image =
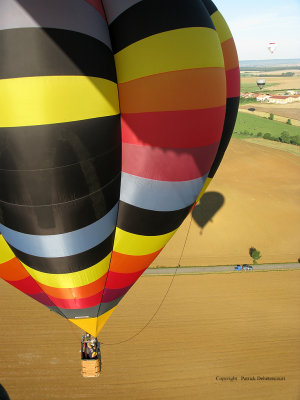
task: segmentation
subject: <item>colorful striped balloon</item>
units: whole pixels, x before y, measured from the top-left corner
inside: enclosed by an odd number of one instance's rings
[[[9,283],[93,335],[97,336],[115,307],[176,231],[195,203],[201,197],[218,168],[230,139],[236,117],[240,93],[238,60],[232,35],[221,14],[210,0],[87,0],[0,0],[0,21],[0,211],[0,276]]]

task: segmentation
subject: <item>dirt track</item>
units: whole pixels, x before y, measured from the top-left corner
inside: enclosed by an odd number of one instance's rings
[[[176,277],[164,304],[151,324],[136,338],[120,345],[102,346],[103,361],[103,373],[99,378],[85,379],[80,376],[79,344],[80,331],[29,298],[16,291],[4,282],[0,280],[1,302],[0,314],[1,318],[0,334],[2,338],[13,338],[2,341],[0,381],[14,400],[92,400],[96,399],[119,400],[166,400],[170,399],[213,400],[265,400],[298,400],[300,393],[300,344],[299,340],[300,316],[299,271],[257,272],[247,274],[226,274],[187,276]],[[101,339],[105,343],[118,342],[131,336],[141,329],[154,313],[169,285],[171,277],[142,277],[120,304],[103,331]],[[285,381],[240,381],[241,376],[285,377]],[[216,381],[217,377],[237,377],[237,381]]]

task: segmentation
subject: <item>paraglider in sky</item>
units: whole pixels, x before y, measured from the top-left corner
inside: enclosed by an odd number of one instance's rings
[[[277,44],[274,42],[269,42],[267,46],[267,47],[271,54],[273,54],[277,47]]]
[[[266,82],[265,79],[258,79],[256,82],[258,87],[261,89],[264,87]]]
[[[240,82],[237,53],[231,33],[221,14],[211,0],[166,0],[140,1],[54,0],[40,3],[29,0],[0,0],[0,92],[0,232],[0,276],[15,287],[96,337],[117,305],[134,283],[160,252],[204,192],[219,167],[233,130],[239,102]]]

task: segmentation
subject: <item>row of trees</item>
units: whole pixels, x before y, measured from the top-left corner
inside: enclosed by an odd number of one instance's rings
[[[300,146],[300,135],[294,135],[292,136],[286,131],[281,132],[280,136],[272,136],[272,134],[268,132],[263,134],[262,132],[254,133],[253,133],[246,130],[244,131],[239,132],[235,132],[233,133],[245,136],[262,138],[278,142],[286,143],[295,145]]]

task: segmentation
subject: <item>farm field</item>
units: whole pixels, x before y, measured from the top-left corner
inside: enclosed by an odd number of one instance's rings
[[[294,75],[296,76],[288,77],[271,77],[268,79],[266,79],[266,84],[264,90],[269,87],[271,86],[273,90],[277,90],[300,89],[300,75]],[[241,80],[241,91],[258,91],[258,89],[256,83],[257,77],[242,77]]]
[[[299,339],[300,321],[299,311],[300,303],[300,271],[285,271],[281,272],[260,272],[177,276],[162,307],[149,326],[133,339],[122,344],[108,345],[126,339],[137,333],[152,317],[169,285],[171,277],[142,277],[120,303],[103,330],[100,340],[107,344],[102,344],[103,371],[99,377],[91,380],[80,377],[80,330],[72,327],[64,320],[0,280],[1,300],[0,307],[1,319],[0,332],[2,339],[14,332],[14,353],[9,346],[2,350],[0,357],[1,362],[0,381],[10,395],[12,400],[92,400],[100,398],[110,400],[174,400],[190,399],[221,400],[284,399],[299,400],[300,343]],[[244,380],[240,377],[276,377],[285,379],[280,381]],[[236,377],[235,381],[221,381],[226,378]]]
[[[219,169],[201,200],[200,205],[195,207],[191,217],[189,216],[160,254],[154,261],[152,266],[175,266],[179,264],[185,266],[230,265],[248,263],[252,261],[249,255],[249,248],[254,245],[261,253],[262,257],[259,262],[263,263],[284,262],[297,262],[300,255],[300,235],[299,231],[300,219],[300,211],[299,207],[300,199],[300,147],[261,139],[261,143],[251,143],[260,138],[252,138],[248,141],[232,138]],[[298,152],[298,156],[285,151],[287,146]],[[265,146],[272,144],[277,145],[276,149]]]
[[[264,118],[254,115],[251,111],[251,114],[239,112],[234,130],[234,132],[240,132],[247,131],[256,134],[260,132],[263,134],[269,132],[274,136],[279,137],[283,131],[287,131],[291,137],[295,135],[300,134],[300,129],[298,126],[288,125],[284,123],[276,121],[272,121],[266,118]],[[246,108],[249,108],[248,104]]]
[[[259,70],[255,71],[255,70],[243,71],[241,72],[242,76],[244,74],[261,75],[280,75],[283,73],[291,72],[295,74],[296,76],[300,75],[300,67],[297,69],[281,69],[283,70],[278,69],[269,71],[265,71]]]
[[[289,118],[300,122],[300,103],[298,102],[293,103],[284,105],[253,102],[254,103],[249,103],[245,105],[241,105],[239,109],[241,110],[248,111],[249,108],[255,108],[254,113],[258,112],[263,113],[268,113],[267,117],[271,112],[275,116],[279,116],[285,119]],[[262,115],[265,116],[267,115]]]

